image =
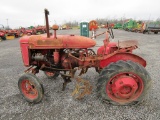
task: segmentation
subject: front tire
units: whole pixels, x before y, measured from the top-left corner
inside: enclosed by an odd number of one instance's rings
[[[27,101],[33,103],[37,103],[41,101],[43,97],[44,93],[43,87],[41,83],[40,85],[39,79],[34,75],[30,73],[26,73],[24,74],[19,78],[18,85],[19,89],[21,93]]]
[[[105,102],[110,103],[116,105],[128,105],[137,104],[141,102],[144,98],[144,97],[147,93],[147,92],[151,85],[151,79],[148,73],[144,68],[144,67],[137,63],[130,61],[123,61],[121,60],[115,63],[112,63],[102,70],[99,77],[97,86],[98,94],[102,99]]]

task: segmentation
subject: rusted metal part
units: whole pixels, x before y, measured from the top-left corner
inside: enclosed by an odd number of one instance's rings
[[[29,67],[27,70],[23,71],[26,73],[30,73],[35,74],[39,72],[39,70],[33,66]]]
[[[46,25],[47,33],[47,38],[51,37],[50,36],[49,31],[49,24],[48,19],[49,11],[46,9],[44,10],[45,14]]]
[[[73,78],[75,74],[76,70],[77,69],[72,69],[71,61],[68,61],[69,65],[70,70],[71,68],[69,75],[67,77],[65,73],[65,75],[61,75],[63,78],[64,79],[63,88],[62,90],[64,91],[66,87],[66,85],[70,82],[71,82],[70,78]]]
[[[86,68],[82,68],[80,73],[79,74],[80,77],[81,75],[86,73],[88,71],[88,67],[84,67]]]
[[[27,80],[23,80],[20,85],[21,86],[22,92],[24,95],[26,97],[30,99],[34,99],[38,97],[38,92],[35,86],[31,81],[26,79]]]
[[[90,85],[89,81],[85,80],[81,78],[77,77],[76,79],[76,83],[77,82],[74,90],[71,95],[76,99],[81,99],[85,96],[91,94],[92,90],[92,86]]]
[[[83,49],[84,48],[88,48],[92,47],[96,45],[96,42],[93,40],[89,38],[83,36],[71,35],[57,35],[57,38],[54,38],[54,36],[50,36],[50,38],[46,38],[46,36],[44,35],[33,35],[28,38],[28,40],[29,48],[32,49],[54,49],[71,48],[79,48]],[[21,38],[22,40],[26,38]]]
[[[134,40],[125,40],[127,41],[123,41],[119,42],[119,46],[117,43],[118,46],[116,47],[125,48],[133,46],[138,46],[138,41]]]
[[[101,68],[106,67],[102,64],[107,62],[108,64],[104,64],[107,65],[113,61],[109,61],[109,62],[107,61],[111,58],[113,58],[113,60],[121,60],[117,58],[116,57],[118,56],[123,60],[123,59],[125,60],[129,59],[127,60],[134,60],[134,61],[139,63],[143,65],[144,66],[147,64],[141,59],[140,58],[140,57],[130,53],[125,53],[128,52],[136,48],[136,46],[132,46],[134,47],[130,47],[128,48],[122,49],[115,51],[112,53],[105,55],[99,55],[89,56],[87,57],[82,55],[82,56],[79,57],[81,58],[78,58],[69,53],[68,56],[79,61],[78,62],[79,64],[77,65],[84,67],[99,67],[100,63],[102,65],[100,66]],[[118,55],[122,55],[124,57],[121,57]]]
[[[54,38],[57,39],[56,32],[56,30],[54,30]]]
[[[31,68],[32,70],[34,66],[32,66],[30,67],[26,70],[23,72],[28,73],[30,70],[31,72]]]
[[[46,48],[51,49],[52,49],[54,48],[52,47],[57,48],[63,47],[63,44],[61,39],[47,38],[45,36],[39,35],[34,35],[30,37],[28,41],[29,43],[29,48],[32,49],[48,49]]]
[[[66,69],[70,69],[80,66],[78,64],[78,60],[74,59],[73,59],[70,57],[68,57],[68,54],[65,54],[61,55],[61,64],[62,68]]]
[[[69,74],[67,75],[65,71],[65,74],[60,73],[64,81],[62,91],[64,91],[67,85],[67,84],[71,82],[71,78],[74,78],[75,73],[77,69],[71,69]]]
[[[56,39],[57,38],[56,34],[56,30],[58,30],[59,26],[57,25],[53,25],[52,28],[54,31],[54,38]]]
[[[71,76],[62,75],[61,73],[61,75],[64,81],[62,91],[64,91],[67,85],[67,84],[71,82],[71,79],[70,81]]]
[[[56,64],[58,64],[60,60],[60,57],[58,49],[57,51],[56,49],[53,53],[54,58],[53,56],[54,62]]]
[[[58,30],[59,26],[55,24],[55,25],[52,26],[53,31],[54,30]]]
[[[97,37],[106,33],[107,32],[105,32],[101,33],[94,36]],[[91,36],[91,38],[92,38],[92,37]]]

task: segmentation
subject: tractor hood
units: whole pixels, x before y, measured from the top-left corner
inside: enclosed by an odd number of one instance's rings
[[[54,49],[71,48],[88,48],[92,47],[96,45],[96,42],[93,40],[89,38],[83,36],[71,35],[59,35],[55,36],[57,37],[56,39],[54,36],[50,36],[50,38],[46,38],[48,37],[45,35],[34,35],[30,36],[25,36],[20,39],[20,42],[21,44],[26,43],[24,44],[28,43],[29,50],[30,49]]]

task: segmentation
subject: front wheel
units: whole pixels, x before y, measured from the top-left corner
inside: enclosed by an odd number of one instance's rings
[[[110,103],[116,105],[127,105],[136,104],[142,101],[147,92],[151,85],[151,79],[148,73],[144,68],[144,67],[137,63],[130,61],[123,61],[121,60],[115,63],[112,63],[102,70],[99,77],[97,86],[98,94],[103,100],[105,102]]]
[[[24,74],[19,78],[18,85],[19,89],[21,93],[28,102],[36,103],[40,102],[42,98],[44,93],[43,88],[43,87],[40,83],[37,77],[34,75],[30,73],[26,73]]]

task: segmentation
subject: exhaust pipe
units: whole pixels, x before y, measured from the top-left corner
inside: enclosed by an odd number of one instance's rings
[[[49,11],[46,9],[44,9],[45,15],[46,26],[47,32],[47,38],[51,37],[50,36],[49,29],[49,24],[48,19]]]

